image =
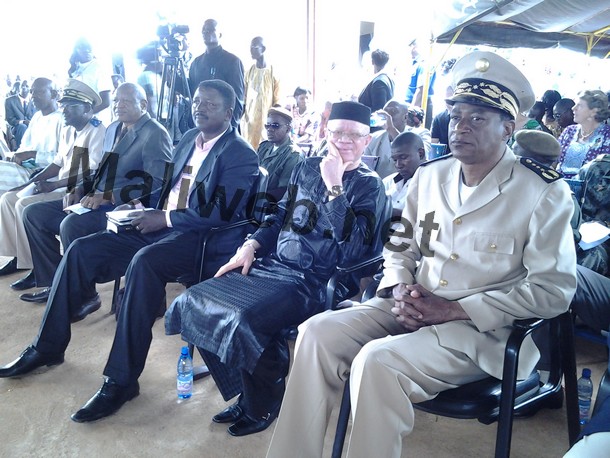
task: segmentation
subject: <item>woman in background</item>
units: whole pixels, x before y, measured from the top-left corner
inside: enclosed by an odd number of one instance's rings
[[[571,178],[576,175],[584,164],[588,163],[600,154],[610,154],[610,126],[604,123],[610,113],[606,94],[599,90],[586,90],[579,95],[576,104],[573,108],[575,124],[566,128],[559,138],[562,150],[558,163],[557,170],[566,178]]]

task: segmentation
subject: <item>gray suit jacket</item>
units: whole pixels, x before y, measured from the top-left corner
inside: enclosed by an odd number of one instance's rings
[[[123,137],[114,145],[116,139],[122,128],[122,123],[115,121],[107,129],[104,141],[104,156],[101,161],[94,179],[93,188],[99,191],[111,192],[113,201],[117,205],[126,203],[133,199],[139,199],[146,207],[156,207],[163,181],[166,163],[171,159],[172,143],[168,133],[162,125],[145,113]]]

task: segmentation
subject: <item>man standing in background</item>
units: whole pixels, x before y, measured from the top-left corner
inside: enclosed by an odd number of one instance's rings
[[[195,58],[192,63],[189,70],[189,85],[191,94],[195,93],[200,82],[215,79],[219,79],[226,82],[234,89],[236,96],[235,105],[231,124],[235,127],[239,126],[239,121],[243,112],[244,102],[244,72],[243,65],[240,59],[236,56],[223,49],[219,42],[222,35],[218,26],[218,22],[213,19],[207,19],[204,23],[202,30],[203,39],[207,50],[201,55]]]
[[[264,55],[266,50],[262,37],[256,37],[251,40],[250,50],[252,58],[256,61],[250,68],[247,73],[245,79],[245,100],[244,115],[241,121],[241,134],[251,145],[256,150],[260,143],[266,138],[264,135],[264,116],[271,107],[279,103],[279,81],[274,73],[273,66],[268,66]]]
[[[413,61],[412,60],[411,75],[409,85],[405,99],[405,101],[413,105],[424,108],[425,114],[425,127],[429,129],[431,125],[433,110],[432,97],[434,93],[433,87],[436,74],[431,70],[429,77],[426,72],[426,66],[418,49],[418,42],[415,38],[409,45]],[[426,107],[422,106],[424,99],[424,85],[426,85],[428,93]]]

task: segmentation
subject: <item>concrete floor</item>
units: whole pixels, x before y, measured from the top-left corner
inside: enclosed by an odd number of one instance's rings
[[[193,397],[186,401],[178,402],[175,391],[175,367],[182,343],[179,336],[164,336],[162,319],[155,322],[153,343],[148,358],[148,363],[140,380],[141,394],[113,416],[92,424],[76,424],[68,417],[92,396],[102,383],[102,371],[113,339],[115,320],[109,313],[112,283],[98,286],[103,302],[102,309],[72,327],[72,341],[66,353],[65,363],[21,379],[0,380],[0,457],[164,457],[247,458],[264,457],[273,429],[242,438],[233,438],[226,433],[226,426],[211,423],[211,417],[226,406],[210,378],[196,382]],[[496,425],[483,425],[474,420],[453,420],[416,411],[415,429],[405,442],[403,457],[447,458],[493,456]],[[0,366],[10,362],[30,343],[38,329],[45,307],[20,301],[17,294],[8,285],[26,273],[19,272],[0,279]],[[516,420],[514,424],[512,457],[561,457],[568,447],[565,409],[541,411],[532,418]],[[579,367],[592,367],[595,387],[606,364],[605,347],[577,339],[577,358]],[[324,457],[329,456],[336,417],[332,417]],[[184,289],[179,285],[168,285],[169,301]]]

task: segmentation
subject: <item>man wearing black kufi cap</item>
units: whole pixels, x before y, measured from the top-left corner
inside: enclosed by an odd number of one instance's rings
[[[567,310],[576,285],[574,244],[569,222],[573,211],[569,187],[551,171],[516,157],[506,144],[513,132],[515,115],[528,109],[534,101],[533,92],[526,78],[511,63],[492,53],[472,52],[454,64],[455,95],[448,101],[452,106],[449,128],[450,155],[422,164],[410,182],[402,218],[409,227],[401,234],[394,234],[386,248],[383,276],[376,297],[357,307],[313,316],[300,327],[291,375],[267,458],[294,456],[322,456],[327,420],[346,379],[350,379],[352,427],[347,457],[401,457],[404,439],[414,427],[413,404],[432,399],[440,392],[488,377],[502,378],[504,349],[514,320],[538,317],[551,318]],[[529,337],[520,351],[518,378],[530,376],[540,355]]]
[[[386,198],[381,179],[360,161],[369,138],[370,108],[355,102],[341,102],[333,105],[328,124],[329,154],[325,157],[310,157],[295,167],[285,197],[278,205],[277,211],[240,247],[232,259],[217,272],[216,277],[193,287],[176,299],[166,314],[166,332],[170,334],[181,333],[183,339],[199,347],[225,401],[239,395],[237,402],[215,416],[212,421],[231,424],[228,431],[231,435],[241,436],[265,430],[277,416],[284,391],[290,356],[281,330],[298,324],[323,309],[326,284],[338,265],[358,262],[370,255],[380,253],[382,242],[380,235]]]

